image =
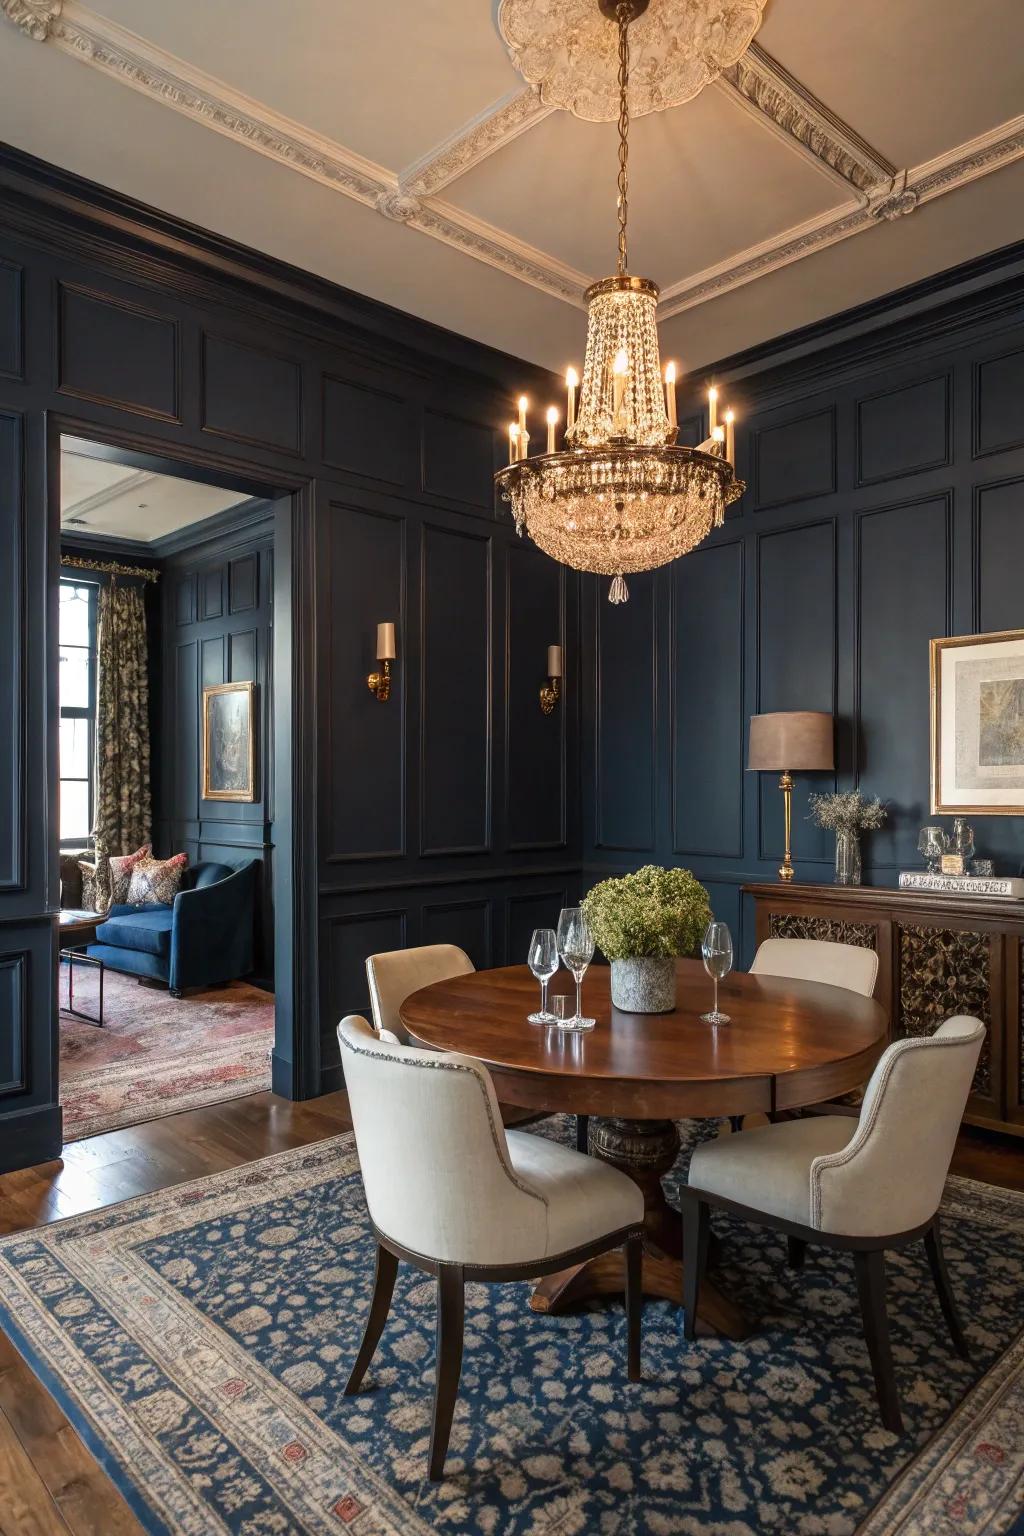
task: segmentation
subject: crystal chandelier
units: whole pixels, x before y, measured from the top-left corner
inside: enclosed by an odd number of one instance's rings
[[[669,363],[662,376],[656,322],[657,284],[627,273],[629,23],[647,8],[648,0],[598,0],[602,13],[617,24],[619,72],[618,257],[616,274],[593,284],[585,294],[588,311],[587,337],[582,386],[574,369],[567,372],[568,403],[564,451],[556,452],[557,409],[548,410],[546,453],[530,457],[526,397],[519,398],[519,417],[509,428],[509,464],[494,477],[504,499],[510,502],[516,526],[552,557],[580,571],[612,576],[609,599],[618,604],[629,599],[624,574],[657,568],[690,551],[724,520],[724,508],[746,488],[734,475],[733,412],[725,411],[722,426],[717,421],[717,391],[709,390],[710,436],[696,448],[677,446],[675,365]]]

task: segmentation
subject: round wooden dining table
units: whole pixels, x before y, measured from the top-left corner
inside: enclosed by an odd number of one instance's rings
[[[622,1013],[611,1004],[608,966],[591,966],[583,985],[584,1014],[596,1019],[595,1029],[585,1033],[528,1023],[527,1015],[538,1007],[538,986],[526,965],[479,971],[432,984],[410,995],[400,1007],[402,1023],[417,1043],[474,1057],[487,1066],[502,1105],[591,1116],[589,1151],[626,1172],[642,1189],[645,1200],[643,1292],[679,1302],[682,1295],[682,1220],[667,1200],[661,1183],[680,1151],[676,1119],[776,1115],[825,1100],[863,1085],[887,1042],[888,1018],[879,1003],[846,989],[819,983],[736,972],[719,985],[720,1007],[732,1022],[714,1027],[700,1020],[711,1004],[711,984],[698,960],[677,961],[677,1007],[669,1014]],[[536,1311],[553,1311],[591,1297],[624,1291],[623,1258],[614,1252],[543,1279],[530,1301]],[[701,1319],[717,1332],[740,1339],[748,1329],[740,1309],[711,1280],[702,1287]]]

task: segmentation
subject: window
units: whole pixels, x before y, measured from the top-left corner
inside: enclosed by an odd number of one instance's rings
[[[59,760],[60,792],[59,835],[61,848],[85,847],[89,842],[95,801],[95,750],[98,587],[94,584],[61,579],[59,597]]]

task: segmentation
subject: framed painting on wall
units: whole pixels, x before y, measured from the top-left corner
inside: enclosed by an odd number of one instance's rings
[[[203,690],[203,799],[252,803],[255,799],[254,686],[253,682],[237,682],[208,687]]]
[[[931,810],[932,814],[1024,815],[1024,629],[931,640]]]

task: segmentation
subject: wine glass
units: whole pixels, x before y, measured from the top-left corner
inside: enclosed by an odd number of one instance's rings
[[[702,953],[705,970],[714,979],[714,1003],[712,1012],[701,1015],[702,1022],[718,1025],[730,1022],[730,1016],[719,1011],[718,1000],[719,981],[731,971],[733,964],[733,942],[728,926],[722,922],[712,921],[707,928],[702,945]]]
[[[528,966],[541,986],[541,1010],[528,1015],[528,1022],[547,1025],[556,1023],[555,1016],[548,1010],[548,988],[551,977],[557,972],[559,963],[558,945],[554,928],[540,928],[533,931],[528,953]]]
[[[948,850],[948,839],[945,830],[940,826],[932,824],[921,827],[918,843],[918,850],[926,860],[929,873],[935,874],[939,872],[942,854]]]
[[[582,1015],[582,983],[583,977],[593,957],[595,942],[582,907],[569,907],[561,910],[557,933],[558,950],[564,963],[572,974],[576,983],[576,1016],[564,1022],[560,1027],[581,1031],[593,1029],[596,1022],[594,1018],[587,1018]]]

